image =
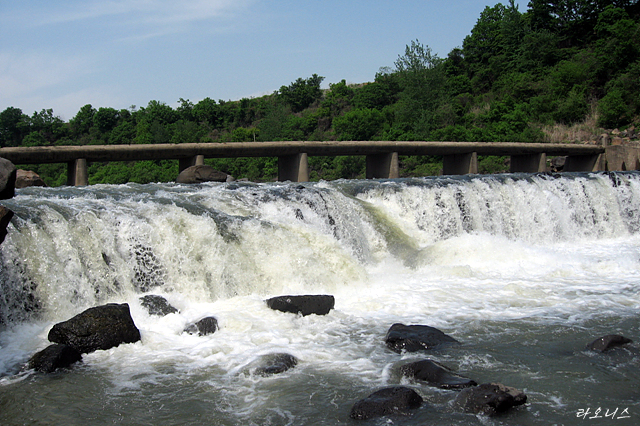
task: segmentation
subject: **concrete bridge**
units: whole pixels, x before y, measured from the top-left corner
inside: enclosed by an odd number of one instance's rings
[[[309,180],[308,156],[366,155],[366,178],[395,178],[399,177],[398,164],[398,155],[432,155],[443,156],[443,174],[450,175],[477,173],[477,155],[511,156],[511,172],[541,172],[546,170],[546,156],[567,156],[563,171],[594,171],[640,169],[638,148],[576,144],[472,142],[374,141],[323,142],[314,141],[309,142],[261,142],[227,143],[162,144],[61,146],[45,147],[10,147],[0,148],[0,156],[18,164],[68,163],[68,185],[88,185],[87,166],[89,162],[127,161],[178,159],[180,172],[191,165],[204,164],[204,158],[257,157],[278,157],[278,180],[300,182]]]

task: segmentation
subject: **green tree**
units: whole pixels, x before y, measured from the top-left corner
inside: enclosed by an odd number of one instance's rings
[[[321,83],[325,78],[314,74],[309,78],[305,79],[299,78],[288,86],[281,86],[279,93],[279,97],[290,106],[293,112],[299,112],[310,106],[314,102],[322,97]]]
[[[23,114],[21,109],[13,107],[9,107],[0,113],[0,146],[6,147],[17,146],[21,144],[29,125],[27,116]]]

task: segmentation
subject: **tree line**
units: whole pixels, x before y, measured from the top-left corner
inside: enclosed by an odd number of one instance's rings
[[[292,82],[269,95],[236,101],[214,100],[208,97],[196,103],[181,98],[176,109],[156,99],[139,108],[117,109],[84,105],[73,118],[65,122],[48,109],[28,115],[11,106],[0,113],[0,146],[10,146],[271,141],[395,140],[498,141],[540,142],[549,140],[549,128],[590,124],[593,129],[622,127],[638,123],[640,114],[640,6],[637,0],[531,0],[523,13],[511,0],[505,5],[500,3],[484,9],[468,36],[443,59],[417,39],[410,42],[391,67],[382,67],[371,82],[354,85],[342,81],[330,84],[326,91],[321,88],[324,78],[316,74]],[[174,180],[178,171],[177,161],[149,161],[132,164],[104,163],[91,164],[89,171],[89,183],[111,183],[167,181]],[[364,177],[364,159],[356,157],[311,157],[310,162],[311,180]],[[207,159],[207,163],[235,176],[252,180],[271,180],[278,174],[275,158],[236,159]],[[401,157],[401,173],[405,176],[437,175],[441,168],[440,159],[427,157]],[[40,165],[30,168],[41,174],[49,185],[60,185],[66,181],[66,165]],[[503,159],[486,157],[479,164],[481,172],[505,171]]]

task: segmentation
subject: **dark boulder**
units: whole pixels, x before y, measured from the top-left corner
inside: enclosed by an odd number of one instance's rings
[[[45,187],[47,186],[40,176],[33,171],[18,169],[16,175],[15,188],[19,189],[34,186]]]
[[[402,351],[413,352],[423,350],[429,350],[447,344],[459,343],[457,340],[437,329],[426,325],[407,325],[396,323],[391,326],[385,337],[385,342],[388,348],[400,354]]]
[[[504,412],[516,406],[526,403],[527,397],[524,393],[512,387],[509,387],[499,383],[486,383],[475,387],[466,388],[460,391],[454,401],[454,406],[458,409],[467,413],[480,414],[491,416]]]
[[[216,317],[206,317],[196,322],[189,325],[183,331],[189,334],[197,334],[201,336],[212,334],[218,329],[218,323]]]
[[[2,243],[6,237],[7,233],[8,233],[7,228],[10,222],[14,215],[14,212],[3,206],[0,206],[0,243]]]
[[[13,163],[6,159],[0,157],[0,199],[9,199],[14,197],[15,193],[15,187],[16,175],[17,171]]]
[[[150,315],[163,316],[170,314],[180,312],[176,308],[169,304],[169,303],[164,297],[157,295],[148,295],[140,297],[141,305],[146,308]]]
[[[76,362],[81,361],[82,357],[81,353],[72,347],[62,344],[52,344],[43,350],[33,355],[28,363],[28,367],[37,371],[48,373],[50,373],[60,368],[66,368]]]
[[[398,386],[396,387],[384,388],[355,403],[350,412],[350,417],[359,420],[364,420],[376,417],[391,415],[410,415],[412,410],[419,408],[423,401],[419,394],[412,389],[406,387]]]
[[[187,168],[179,174],[176,180],[177,183],[192,184],[207,182],[226,182],[228,178],[227,174],[223,172],[215,170],[211,166],[203,165],[195,165]]]
[[[296,366],[298,362],[297,358],[292,355],[285,353],[274,353],[261,356],[249,369],[250,372],[256,375],[263,376],[269,376],[282,373]]]
[[[91,308],[62,323],[55,324],[47,335],[50,342],[65,344],[72,347],[81,353],[89,353],[99,349],[104,350],[117,346],[123,343],[132,343],[140,340],[140,334],[131,317],[128,304],[109,304]]]
[[[619,335],[607,335],[599,338],[587,345],[587,349],[600,352],[604,352],[610,349],[632,342],[632,340],[623,336]]]
[[[334,308],[335,302],[334,296],[330,295],[302,295],[298,296],[279,296],[268,299],[266,302],[269,308],[283,312],[300,314],[304,316],[312,314],[323,315],[328,314],[330,310]]]
[[[426,382],[430,385],[444,389],[459,389],[478,385],[475,381],[464,377],[457,374],[450,369],[432,360],[423,360],[403,365],[400,370],[403,375],[410,378]]]

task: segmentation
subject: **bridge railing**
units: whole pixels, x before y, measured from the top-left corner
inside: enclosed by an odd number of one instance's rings
[[[0,156],[18,164],[65,163],[69,165],[69,185],[84,185],[88,183],[87,164],[91,162],[127,161],[179,159],[180,170],[195,164],[202,164],[205,158],[256,157],[278,157],[279,180],[308,181],[308,156],[366,155],[367,178],[398,178],[398,155],[434,155],[443,156],[443,174],[477,173],[477,155],[511,156],[511,172],[541,172],[546,170],[546,156],[567,156],[564,171],[597,171],[606,169],[606,148],[598,145],[578,144],[473,142],[380,141],[304,141],[292,142],[279,142],[153,144],[14,147],[0,148]]]

